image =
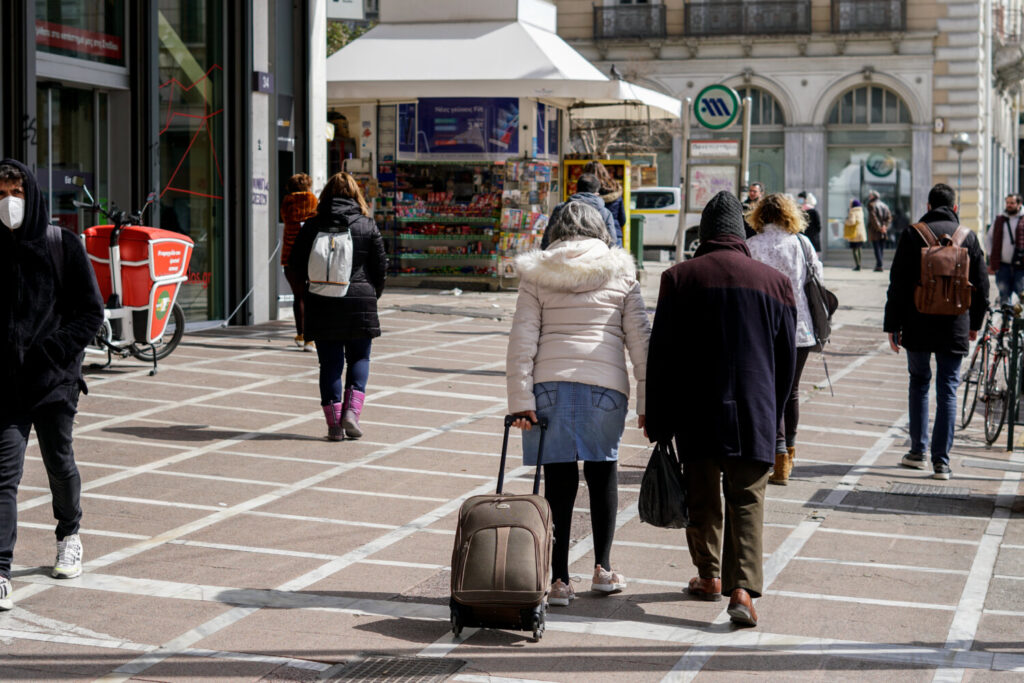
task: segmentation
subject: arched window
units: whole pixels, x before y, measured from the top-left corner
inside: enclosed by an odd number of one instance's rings
[[[781,126],[785,124],[784,116],[782,110],[777,101],[771,94],[759,88],[750,86],[737,88],[737,92],[741,98],[750,97],[752,101],[751,112],[751,126]]]
[[[836,100],[831,109],[827,120],[829,125],[905,124],[911,123],[909,111],[906,105],[898,95],[890,90],[879,86],[862,86],[846,92]]]
[[[869,194],[874,190],[889,208],[894,218],[887,238],[893,245],[910,221],[912,184],[911,179],[912,137],[910,109],[898,94],[880,85],[866,84],[847,91],[834,99],[826,119],[827,165],[828,185],[825,211],[828,219],[827,248],[842,248],[847,244],[842,235],[842,226],[852,200],[857,199],[866,206]]]
[[[780,192],[785,190],[784,179],[785,170],[784,131],[785,117],[777,100],[766,90],[751,86],[743,86],[735,89],[741,98],[751,97],[751,125],[750,180],[761,182],[768,192]]]

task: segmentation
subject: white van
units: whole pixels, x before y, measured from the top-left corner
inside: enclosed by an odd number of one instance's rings
[[[674,248],[676,234],[679,224],[679,213],[681,209],[680,187],[644,187],[631,190],[631,212],[645,216],[644,231],[644,248]]]

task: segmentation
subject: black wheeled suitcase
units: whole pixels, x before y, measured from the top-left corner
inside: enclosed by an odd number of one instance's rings
[[[517,417],[505,416],[504,434],[496,494],[470,497],[461,505],[452,559],[451,594],[450,602],[452,631],[457,637],[464,627],[477,627],[532,631],[534,639],[541,639],[545,626],[546,596],[549,588],[550,564],[553,541],[552,519],[549,504],[539,491],[543,444],[547,420],[538,420],[541,432],[537,466],[531,495],[502,494],[510,428]]]

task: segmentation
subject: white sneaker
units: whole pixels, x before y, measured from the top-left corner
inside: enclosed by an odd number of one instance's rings
[[[57,556],[51,574],[52,578],[65,579],[77,578],[82,572],[82,563],[83,547],[78,534],[72,534],[57,542]]]
[[[575,597],[575,593],[571,583],[567,585],[558,578],[550,587],[548,598],[548,604],[556,606],[568,606]]]
[[[592,590],[605,593],[617,593],[628,587],[622,574],[612,572],[604,569],[601,565],[596,565],[592,583]]]
[[[11,596],[13,592],[13,588],[10,580],[4,577],[0,577],[0,611],[8,611],[13,609],[14,605]]]

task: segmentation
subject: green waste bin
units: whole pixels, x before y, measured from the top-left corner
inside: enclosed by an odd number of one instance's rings
[[[630,218],[630,239],[629,250],[634,256],[636,260],[638,270],[643,270],[644,256],[644,226],[646,218],[643,214],[632,214]]]

